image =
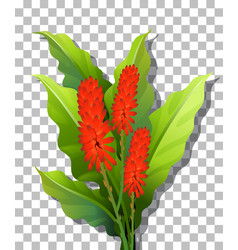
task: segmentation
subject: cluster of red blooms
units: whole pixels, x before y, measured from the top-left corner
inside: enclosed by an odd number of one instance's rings
[[[110,165],[116,165],[116,160],[107,152],[115,153],[114,149],[106,144],[112,143],[114,139],[113,137],[107,137],[107,135],[112,129],[109,124],[109,120],[104,121],[107,111],[104,107],[102,87],[98,85],[98,81],[90,76],[89,79],[85,79],[78,88],[78,94],[77,92],[79,113],[81,117],[82,121],[79,122],[80,127],[78,128],[81,134],[79,136],[79,141],[82,145],[81,150],[85,152],[85,156],[84,160],[89,162],[88,170],[90,171],[95,164],[97,172],[100,172],[100,166],[103,162],[110,172],[113,167]],[[117,88],[119,93],[115,95],[114,102],[112,105],[112,119],[111,123],[114,124],[113,129],[118,128],[118,133],[120,133],[123,129],[128,136],[130,131],[132,134],[133,130],[131,123],[135,122],[133,118],[137,113],[133,110],[138,106],[137,99],[134,99],[137,93],[137,86],[139,79],[138,69],[133,65],[131,66],[126,66],[122,71]],[[148,169],[148,163],[144,160],[148,157],[148,153],[150,141],[149,131],[145,128],[137,129],[132,137],[128,156],[125,163],[124,184],[124,191],[129,190],[128,194],[135,192],[137,198],[139,197],[139,193],[143,195],[143,190],[140,185],[145,185],[145,183],[142,179],[147,177],[147,175],[142,173]]]
[[[100,172],[100,163],[104,163],[109,171],[112,169],[111,164],[116,166],[116,161],[108,152],[114,153],[116,151],[111,147],[105,144],[113,143],[114,137],[105,137],[111,130],[111,126],[109,126],[109,120],[103,121],[105,117],[107,111],[104,107],[102,87],[98,87],[98,81],[96,78],[94,81],[90,75],[89,79],[85,79],[85,81],[81,81],[81,85],[78,87],[78,91],[77,95],[78,99],[78,106],[79,110],[78,112],[81,117],[82,121],[78,122],[80,126],[78,129],[81,133],[79,136],[79,143],[83,144],[81,150],[85,152],[85,156],[84,160],[89,162],[88,170],[90,171],[96,162],[96,168],[97,172]]]
[[[128,156],[125,162],[124,183],[125,189],[124,187],[124,192],[128,190],[129,190],[128,195],[130,196],[132,192],[135,192],[137,199],[139,196],[139,192],[140,192],[142,196],[144,193],[142,187],[141,189],[141,185],[145,186],[145,182],[142,179],[147,177],[148,176],[142,172],[146,171],[149,167],[148,162],[144,161],[146,160],[148,156],[148,152],[151,138],[149,135],[149,129],[148,131],[146,127],[145,128],[137,129],[134,133],[131,140],[129,151],[129,158]]]
[[[123,69],[121,74],[120,77],[117,89],[118,89],[118,94],[115,94],[114,102],[112,105],[112,111],[113,109],[112,116],[113,118],[111,122],[113,124],[115,124],[113,128],[113,129],[118,128],[118,134],[123,130],[125,131],[126,135],[129,135],[129,130],[132,134],[133,130],[133,129],[130,123],[134,123],[135,122],[133,118],[130,116],[135,116],[137,113],[131,110],[138,106],[137,101],[138,100],[133,98],[137,95],[137,84],[139,80],[138,68],[135,68],[135,64],[131,66],[127,66]]]

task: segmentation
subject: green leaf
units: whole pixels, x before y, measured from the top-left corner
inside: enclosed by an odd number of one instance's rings
[[[48,103],[47,107],[48,113],[52,120],[58,125],[59,129],[58,145],[61,151],[67,154],[71,158],[72,172],[73,176],[77,179],[79,177],[81,170],[87,171],[87,165],[84,161],[84,153],[81,149],[81,144],[77,141],[79,140],[78,135],[79,135],[78,126],[78,121],[82,121],[78,114],[77,95],[77,91],[73,89],[69,88],[65,88],[59,85],[55,82],[50,77],[42,75],[33,75],[36,77],[42,82],[46,89],[48,93]],[[76,165],[76,167],[73,166]]]
[[[115,83],[105,92],[104,100],[110,116],[110,120],[112,119],[111,114],[112,113],[111,106],[114,101],[113,99],[118,91],[117,92],[117,88],[121,72],[125,67],[127,65],[131,65],[135,64],[136,67],[138,67],[138,72],[140,75],[138,85],[138,92],[135,98],[136,98],[139,105],[133,111],[137,111],[137,115],[134,118],[135,122],[132,126],[134,131],[139,127],[146,127],[151,130],[151,123],[149,119],[149,112],[153,104],[154,98],[154,94],[153,89],[146,79],[149,71],[151,62],[150,57],[146,49],[145,44],[145,40],[147,36],[150,31],[148,33],[138,36],[134,41],[131,48],[129,53],[125,60],[120,63],[117,67],[114,72]],[[127,138],[127,151],[130,144],[130,139],[132,135],[131,133]],[[114,132],[114,134],[117,138],[119,142],[119,137],[115,134],[118,132]]]
[[[105,226],[106,230],[109,235],[114,236],[118,235],[114,229],[114,224],[116,221],[111,205],[107,198],[102,196],[101,195],[99,190],[92,190],[88,188],[86,184],[81,181],[75,181],[69,180],[67,176],[61,171],[43,172],[37,169],[41,177],[44,191],[49,195],[57,199],[61,204],[63,210],[65,214],[69,217],[73,219],[82,219],[86,220],[89,225],[95,227],[102,225]]]
[[[145,191],[143,196],[136,200],[136,227],[139,226],[141,219],[141,213],[152,201],[154,191],[162,184],[163,184],[167,177],[171,166],[180,160],[184,153],[186,142],[193,130],[194,126],[194,117],[202,105],[204,100],[204,88],[206,80],[211,74],[208,75],[200,76],[194,79],[184,90],[177,92],[171,94],[164,105],[150,115],[150,120],[152,124],[151,142],[149,150],[149,168],[145,173],[149,176],[145,179],[146,185],[143,189]]]
[[[61,34],[53,35],[52,33],[45,31],[40,32],[35,32],[35,34],[39,34],[44,36],[48,40],[50,52],[53,57],[59,61],[58,69],[65,75],[63,82],[63,86],[73,88],[76,90],[81,81],[90,76],[94,78],[98,79],[98,84],[102,86],[104,93],[111,85],[111,83],[103,78],[102,71],[97,67],[92,64],[91,59],[89,53],[75,46],[72,40],[65,34]]]

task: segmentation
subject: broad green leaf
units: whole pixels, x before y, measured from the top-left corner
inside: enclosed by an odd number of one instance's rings
[[[134,118],[135,122],[132,126],[134,131],[139,127],[146,127],[151,130],[151,124],[149,118],[149,112],[153,103],[154,99],[154,94],[153,89],[148,82],[146,78],[149,71],[151,62],[150,57],[146,49],[145,44],[145,40],[147,36],[150,31],[148,33],[138,36],[134,41],[131,48],[129,53],[125,60],[120,63],[117,67],[114,72],[115,83],[106,91],[104,99],[110,116],[110,120],[112,119],[111,114],[112,112],[111,107],[114,100],[115,94],[118,92],[117,89],[118,84],[121,72],[125,67],[127,65],[131,65],[135,64],[138,69],[138,73],[140,74],[138,85],[138,93],[135,98],[137,99],[138,104],[137,108],[132,111],[137,111],[137,115]],[[132,133],[127,138],[127,151],[130,144],[130,140]],[[117,134],[116,130],[114,133],[119,141]]]
[[[149,176],[145,179],[146,185],[143,189],[145,191],[143,196],[136,200],[136,227],[139,226],[141,219],[141,213],[152,201],[154,191],[162,184],[163,184],[167,177],[171,166],[180,160],[184,153],[186,142],[193,130],[194,126],[194,117],[202,105],[204,100],[204,86],[207,79],[211,74],[208,75],[200,76],[194,79],[184,90],[177,92],[171,94],[164,105],[150,115],[150,120],[152,125],[151,140],[149,151],[149,168],[145,173]]]
[[[92,64],[91,59],[89,53],[77,47],[70,38],[65,34],[60,34],[54,35],[46,30],[41,32],[35,32],[35,34],[39,34],[44,36],[48,40],[50,52],[53,57],[59,61],[58,69],[65,75],[63,82],[63,86],[73,88],[77,90],[77,88],[81,81],[90,76],[97,79],[99,83],[102,87],[104,93],[111,85],[111,83],[103,78],[102,71],[97,67]]]
[[[61,151],[65,153],[70,157],[72,166],[72,173],[76,180],[79,176],[82,170],[87,171],[87,165],[84,161],[84,153],[81,149],[81,144],[77,141],[79,140],[78,135],[79,135],[78,126],[78,121],[82,121],[78,113],[77,96],[77,91],[73,89],[69,88],[65,88],[59,85],[55,82],[50,77],[42,75],[33,75],[36,77],[42,82],[46,89],[48,93],[48,103],[47,107],[48,113],[51,119],[58,125],[59,129],[58,145]]]
[[[102,225],[105,226],[106,230],[109,235],[114,236],[118,235],[114,229],[114,225],[116,221],[112,208],[111,204],[106,197],[104,197],[101,195],[99,190],[93,190],[89,189],[85,183],[81,181],[75,181],[69,180],[67,176],[61,171],[43,172],[37,169],[41,177],[44,191],[49,195],[57,199],[61,204],[63,210],[65,214],[69,217],[73,219],[82,219],[86,220],[89,225],[95,227]]]

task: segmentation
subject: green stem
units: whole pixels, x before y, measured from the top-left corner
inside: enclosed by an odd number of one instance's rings
[[[128,245],[124,230],[120,217],[118,213],[118,212],[114,198],[112,193],[111,186],[110,187],[109,183],[105,169],[103,165],[103,163],[101,163],[101,170],[105,183],[105,185],[108,191],[109,197],[111,202],[116,216],[117,222],[119,226],[121,234],[121,236],[123,244],[125,250],[128,250]]]
[[[134,197],[134,192],[132,192],[131,201],[132,199],[131,204],[131,250],[135,249],[134,248],[134,201],[135,195]]]
[[[124,172],[125,156],[125,149],[124,145],[126,141],[126,139],[124,142],[124,130],[121,130],[120,137],[121,135],[121,142],[120,140],[121,148],[121,176],[120,187],[118,200],[117,205],[117,210],[118,212],[122,203],[123,191],[124,183]],[[127,219],[126,221],[126,225],[128,230],[128,239],[130,236],[129,234],[130,230],[129,223]],[[125,208],[122,204],[122,208],[125,215]]]
[[[125,203],[122,199],[121,205],[123,213],[125,217],[126,226],[128,234],[128,240],[130,237],[130,229],[129,220],[127,212],[125,205]],[[115,187],[117,187],[116,182],[113,176],[111,174],[110,178],[113,185]],[[115,189],[117,193],[118,194],[119,194],[119,190],[116,188]]]
[[[125,161],[124,156],[124,130],[121,130],[121,134],[120,132],[121,138],[121,175],[120,190],[117,206],[117,211],[119,211],[122,199],[123,193],[123,189],[124,173],[124,159]]]

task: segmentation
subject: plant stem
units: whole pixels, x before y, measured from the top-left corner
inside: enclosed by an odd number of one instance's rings
[[[125,229],[125,233],[126,235],[128,231],[128,239],[130,239],[130,227],[129,223],[130,223],[127,213],[126,206],[125,208],[125,203],[122,199],[121,205],[123,213],[123,214],[125,217],[126,226],[127,232]],[[114,187],[116,187],[116,182],[113,176],[111,174],[110,179]],[[118,195],[120,191],[120,190],[116,190],[117,192]]]
[[[133,191],[132,193],[131,198],[131,250],[135,249],[134,248],[134,200],[135,196]]]
[[[122,201],[123,194],[124,178],[124,171],[125,155],[125,150],[124,145],[126,141],[126,139],[124,142],[124,134],[125,134],[124,130],[121,130],[120,137],[121,135],[121,142],[120,140],[121,148],[121,176],[120,187],[118,200],[117,205],[117,211],[119,211]],[[128,231],[128,240],[130,237],[130,233],[129,235],[130,229],[129,222],[130,221],[126,220],[126,224]],[[122,208],[125,214],[125,208],[122,204]]]
[[[117,211],[119,211],[122,199],[123,193],[123,189],[124,173],[124,163],[125,159],[124,154],[124,130],[121,130],[121,134],[120,132],[121,138],[121,175],[120,190],[117,206]]]
[[[110,187],[109,183],[105,169],[103,165],[103,163],[101,163],[101,170],[105,183],[105,185],[108,191],[109,197],[111,202],[116,216],[117,222],[119,226],[121,234],[121,236],[123,244],[125,250],[128,250],[128,245],[124,230],[120,217],[118,213],[118,212],[114,198],[112,193],[111,186]]]

